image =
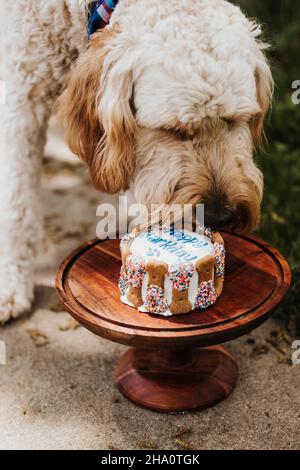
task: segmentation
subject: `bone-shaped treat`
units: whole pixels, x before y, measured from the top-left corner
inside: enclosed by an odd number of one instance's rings
[[[193,273],[194,269],[193,265],[180,265],[173,268],[169,271],[169,277],[172,283],[172,301],[170,307],[170,311],[174,314],[188,313],[193,309],[192,304],[189,299],[189,287],[190,283]]]
[[[149,261],[146,265],[146,271],[148,274],[148,285],[154,285],[161,288],[164,288],[164,283],[165,275],[168,271],[168,264],[164,262],[153,261]]]
[[[195,307],[202,309],[206,308],[213,304],[216,301],[217,297],[214,284],[214,274],[215,258],[212,256],[208,256],[196,262],[196,267],[198,274],[198,289],[195,302]]]
[[[143,280],[145,273],[145,265],[144,261],[141,257],[129,255],[126,259],[126,270],[128,277],[128,281],[129,287],[127,295],[127,300],[137,308],[143,304],[142,295],[142,288]]]
[[[168,309],[168,305],[164,297],[164,285],[165,275],[168,271],[168,267],[167,263],[155,261],[149,261],[146,265],[146,271],[148,275],[148,283],[146,297],[144,302],[144,306],[147,311],[151,313],[162,313]]]

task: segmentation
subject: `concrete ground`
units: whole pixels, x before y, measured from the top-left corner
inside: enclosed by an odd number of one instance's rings
[[[163,415],[136,407],[120,395],[114,384],[114,368],[119,357],[126,348],[98,338],[75,324],[57,302],[54,287],[54,274],[60,261],[83,240],[95,237],[96,205],[105,199],[90,188],[86,170],[67,151],[56,132],[52,132],[47,148],[47,157],[44,163],[42,198],[45,216],[45,237],[43,252],[38,260],[36,296],[35,305],[29,315],[0,329],[0,338],[5,341],[7,350],[6,365],[0,365],[0,449],[203,449],[300,449],[300,366],[291,366],[291,340],[278,322],[270,320],[250,335],[231,342],[227,346],[238,359],[240,370],[239,382],[234,392],[227,400],[208,410],[190,414]]]

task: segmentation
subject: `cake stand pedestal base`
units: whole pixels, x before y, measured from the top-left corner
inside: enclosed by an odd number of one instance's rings
[[[238,377],[238,367],[236,361],[222,346],[208,348],[177,350],[166,350],[156,351],[131,348],[121,357],[116,369],[116,382],[120,390],[129,400],[142,407],[162,412],[176,412],[201,409],[211,406],[227,397],[232,392]]]

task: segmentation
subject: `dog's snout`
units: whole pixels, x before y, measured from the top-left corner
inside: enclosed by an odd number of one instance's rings
[[[214,202],[205,203],[204,208],[204,219],[205,225],[210,227],[217,228],[224,227],[228,225],[232,222],[234,217],[234,213],[233,209],[226,205],[226,206],[216,201],[212,201]]]

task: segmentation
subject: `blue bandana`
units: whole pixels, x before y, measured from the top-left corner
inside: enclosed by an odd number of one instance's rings
[[[87,10],[88,20],[88,33],[89,39],[97,30],[105,28],[109,24],[112,13],[117,5],[119,0],[97,0],[89,2]]]

